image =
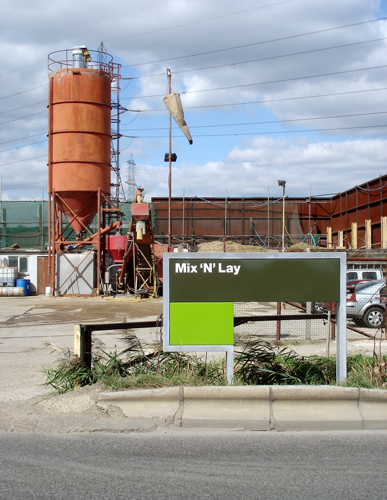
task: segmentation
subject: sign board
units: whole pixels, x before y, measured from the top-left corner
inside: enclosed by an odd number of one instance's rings
[[[163,339],[165,351],[225,351],[230,354],[234,343],[234,302],[281,302],[290,301],[299,302],[328,301],[337,302],[338,340],[340,360],[344,349],[346,367],[346,312],[345,308],[346,278],[346,254],[318,252],[308,253],[167,253],[163,255],[163,294],[164,298],[163,313]],[[346,378],[339,369],[339,380]]]

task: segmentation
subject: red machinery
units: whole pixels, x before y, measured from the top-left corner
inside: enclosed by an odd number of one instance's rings
[[[147,294],[151,296],[157,296],[158,286],[158,282],[154,258],[154,245],[151,220],[150,204],[143,202],[143,189],[137,187],[136,197],[131,206],[132,211],[129,232],[130,236],[127,242],[124,259],[119,282],[119,286],[123,287],[126,273],[131,277],[129,280],[132,289],[135,295]]]

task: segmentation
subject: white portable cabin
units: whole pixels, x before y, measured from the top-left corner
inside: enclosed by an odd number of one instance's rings
[[[1,275],[8,276],[12,279],[15,274],[15,280],[20,279],[25,279],[30,280],[30,292],[33,296],[38,293],[44,293],[45,283],[40,283],[43,277],[47,275],[47,252],[41,250],[29,249],[15,249],[5,248],[0,250],[0,265],[3,270]],[[7,268],[17,270],[11,274],[5,269]],[[6,285],[11,287],[11,284]]]

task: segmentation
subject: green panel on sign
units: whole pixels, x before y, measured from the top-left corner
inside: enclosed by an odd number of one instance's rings
[[[178,303],[170,303],[170,345],[233,345],[234,341],[234,310],[233,303],[218,303],[214,302],[208,303],[184,303],[180,302]]]

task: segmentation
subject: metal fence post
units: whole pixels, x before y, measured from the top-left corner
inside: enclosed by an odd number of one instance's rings
[[[277,321],[276,340],[280,340],[281,336],[281,320],[277,320]],[[277,302],[277,315],[281,315],[281,302]]]
[[[307,321],[306,319],[305,335],[305,339],[307,340],[311,340],[311,321],[309,318]],[[311,302],[307,302],[306,305],[306,313],[307,315],[311,315],[312,313],[312,304]]]
[[[91,330],[88,328],[80,324],[76,324],[78,325],[74,325],[74,355],[78,357],[83,360],[86,365],[91,369]]]
[[[335,332],[336,322],[335,321],[331,321],[331,340],[335,340],[336,334],[335,336]],[[331,314],[335,316],[336,316],[336,303],[334,302],[333,301]]]

